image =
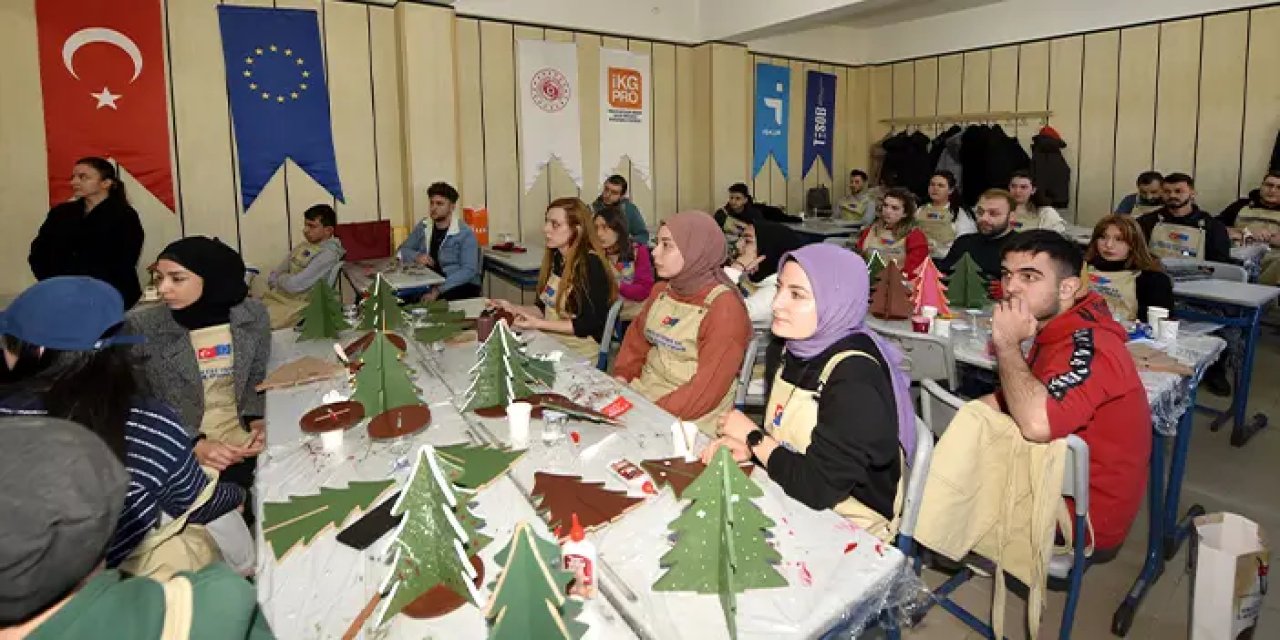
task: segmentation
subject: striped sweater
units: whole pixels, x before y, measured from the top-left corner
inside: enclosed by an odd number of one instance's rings
[[[159,520],[160,509],[173,518],[183,514],[208,483],[193,453],[192,443],[173,409],[153,400],[142,400],[132,408],[126,424],[125,466],[131,478],[123,510],[106,553],[107,566],[112,569],[122,563]],[[188,522],[200,524],[206,523],[234,509],[245,500],[244,489],[229,483],[219,483],[209,501],[189,517]],[[39,398],[10,396],[0,399],[0,415],[29,415],[46,413]]]

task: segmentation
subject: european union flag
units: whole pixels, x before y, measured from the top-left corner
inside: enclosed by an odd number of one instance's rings
[[[344,200],[337,169],[331,128],[329,96],[324,75],[323,56],[316,12],[309,10],[277,9],[221,5],[218,8],[226,68],[227,84],[238,154],[243,208],[247,210],[286,158],[290,158],[338,200]]]

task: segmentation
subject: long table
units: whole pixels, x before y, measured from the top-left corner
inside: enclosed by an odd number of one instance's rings
[[[544,247],[536,244],[522,244],[527,251],[523,253],[496,250],[490,247],[484,247],[483,252],[484,270],[495,276],[505,280],[524,290],[534,289],[537,284],[544,252]]]
[[[445,282],[445,277],[430,268],[419,265],[402,265],[394,257],[344,263],[341,269],[358,296],[368,289],[376,275],[381,274],[386,282],[402,297],[416,297]]]
[[[912,575],[902,554],[830,511],[814,511],[787,497],[761,470],[751,475],[765,495],[755,501],[774,521],[772,541],[785,559],[778,567],[790,585],[784,588],[749,591],[739,595],[739,638],[796,638],[817,636],[835,627],[862,627],[882,610],[895,587]],[[316,438],[302,434],[297,420],[329,391],[348,392],[343,379],[267,393],[268,448],[260,458],[256,492],[259,505],[354,480],[406,479],[412,454],[421,443],[446,444],[461,442],[506,444],[506,422],[459,413],[457,406],[475,358],[473,346],[424,346],[412,341],[405,360],[417,370],[417,382],[433,415],[430,428],[397,441],[371,442],[361,425],[346,432],[343,455],[324,454]],[[624,417],[625,428],[569,422],[581,439],[577,446],[566,439],[548,444],[539,439],[541,425],[533,423],[529,450],[506,475],[478,493],[473,511],[488,523],[483,530],[496,541],[480,554],[487,572],[486,587],[500,568],[492,560],[518,521],[530,521],[546,536],[546,529],[535,515],[531,491],[536,470],[574,473],[621,491],[626,488],[606,471],[608,463],[623,456],[635,462],[674,455],[669,426],[675,418],[585,363],[565,356],[557,365],[556,391],[597,407],[621,394],[635,405]],[[717,596],[653,591],[650,587],[662,572],[658,560],[670,546],[668,525],[685,507],[667,490],[590,536],[600,551],[602,597],[589,601],[581,620],[591,625],[590,638],[710,639],[728,637]],[[259,599],[274,630],[283,638],[339,637],[376,590],[389,568],[382,559],[387,537],[362,553],[337,544],[331,531],[277,562],[264,545],[258,565]],[[378,638],[484,638],[486,629],[478,608],[466,606],[440,619],[421,621],[398,616]],[[273,334],[273,367],[303,355],[327,357],[332,345],[327,342],[297,343],[291,329]],[[546,335],[529,331],[531,350],[544,354],[563,349]]]

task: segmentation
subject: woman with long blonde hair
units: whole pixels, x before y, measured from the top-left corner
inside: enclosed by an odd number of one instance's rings
[[[519,306],[504,300],[491,300],[493,306],[511,312],[515,317],[515,328],[535,329],[553,334],[573,352],[588,357],[596,355],[604,330],[609,309],[618,295],[618,287],[604,250],[596,234],[591,210],[578,197],[554,199],[546,209],[543,231],[546,246],[540,271],[536,307]]]
[[[1138,225],[1132,217],[1112,214],[1102,218],[1095,226],[1085,256],[1089,286],[1106,299],[1113,313],[1129,321],[1147,317],[1147,307],[1155,306],[1173,309],[1172,279],[1165,273],[1161,262],[1152,254]]]

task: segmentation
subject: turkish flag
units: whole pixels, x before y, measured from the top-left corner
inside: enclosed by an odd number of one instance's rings
[[[76,160],[87,155],[113,158],[172,211],[175,207],[164,58],[162,0],[36,0],[40,68],[43,93],[51,204],[63,202],[71,198],[70,175]]]

